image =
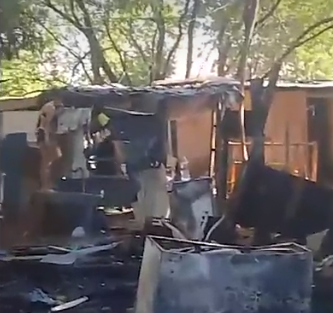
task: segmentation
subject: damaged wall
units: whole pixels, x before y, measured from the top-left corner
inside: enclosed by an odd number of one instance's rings
[[[211,143],[212,121],[212,112],[206,112],[201,114],[191,116],[185,119],[183,119],[177,122],[177,127],[178,153],[181,158],[184,156],[189,160],[190,170],[193,176],[200,176],[205,175],[209,168]]]
[[[0,112],[1,120],[1,136],[4,136],[10,133],[27,132],[28,136],[28,141],[33,142],[35,141],[35,129],[38,117],[38,111],[8,111],[6,112]]]
[[[307,160],[307,145],[301,145],[297,146],[296,144],[308,143],[308,125],[307,118],[306,95],[306,91],[280,91],[275,95],[265,128],[265,132],[267,137],[267,141],[274,143],[283,143],[284,145],[273,147],[267,147],[265,153],[267,163],[277,163],[282,164],[287,162],[286,157],[287,153],[286,148],[286,141],[290,143],[289,162],[289,167],[295,169],[302,164],[306,164]],[[287,131],[289,134],[289,140],[287,140]]]
[[[299,89],[295,90],[285,89],[280,89],[276,93],[266,126],[266,134],[268,142],[280,143],[280,146],[266,148],[266,158],[268,163],[281,164],[285,163],[286,155],[286,148],[282,145],[285,141],[287,124],[289,129],[289,140],[292,145],[296,143],[305,143],[308,141],[307,130],[307,120],[306,101],[307,93],[306,89]],[[190,169],[193,176],[198,176],[205,175],[209,167],[209,161],[211,140],[212,122],[212,116],[211,112],[206,112],[191,115],[178,121],[178,151],[180,157],[186,156],[190,163]],[[35,122],[31,123],[29,115],[35,114],[35,112],[24,112],[24,118],[13,117],[17,114],[21,114],[21,112],[8,112],[14,116],[6,119],[9,122],[5,122],[12,128],[19,129],[28,127],[34,129]],[[295,146],[290,149],[290,166],[294,168],[305,162],[307,154],[305,145],[296,147]],[[233,160],[241,160],[240,149],[237,145],[233,147]],[[251,107],[249,94],[246,91],[245,98],[245,106],[247,110]],[[16,107],[27,100],[14,100],[18,103],[14,103],[12,99],[10,105]],[[1,106],[8,105],[8,101],[1,101]]]
[[[283,90],[276,93],[268,118],[265,130],[267,142],[279,143],[281,145],[269,146],[266,145],[266,159],[268,164],[284,164],[286,157],[286,149],[284,145],[286,138],[286,134],[287,126],[289,129],[289,141],[292,146],[290,150],[290,167],[295,168],[301,164],[305,164],[307,155],[306,150],[306,146],[296,145],[294,144],[304,143],[308,143],[306,99],[307,95],[305,90],[293,90],[289,91]],[[193,176],[197,176],[204,175],[208,169],[209,164],[212,124],[211,112],[207,112],[199,115],[194,115],[179,121],[177,126],[178,132],[178,146],[179,156],[186,156],[190,163],[190,168]],[[236,161],[241,160],[240,148],[237,142],[233,147],[232,158]],[[251,100],[248,92],[245,93],[245,107],[248,111],[251,107]]]

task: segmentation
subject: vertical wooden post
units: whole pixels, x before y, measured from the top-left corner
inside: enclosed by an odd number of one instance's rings
[[[179,157],[178,152],[178,138],[177,133],[178,135],[177,125],[177,121],[176,121],[173,120],[168,122],[168,126],[169,130],[168,134],[170,137],[169,136],[169,141],[171,142],[170,146],[172,155],[174,157],[177,159],[177,162],[175,170],[175,180],[181,180],[181,176],[179,163],[178,161]]]
[[[229,140],[227,134],[222,134],[221,130],[227,110],[219,100],[216,109],[216,129],[215,154],[215,158],[216,170],[215,168],[216,179],[217,197],[218,209],[222,212],[225,201],[227,197],[228,182],[228,178]]]
[[[211,118],[211,122],[212,128],[211,126],[210,145],[210,154],[208,174],[211,177],[213,177],[214,173],[216,173],[216,141],[217,129],[216,110],[213,110],[212,113]]]
[[[290,138],[289,129],[289,125],[290,124],[286,123],[285,134],[285,138],[284,142],[285,148],[285,164],[284,166],[285,170],[289,171],[292,167],[290,165]]]

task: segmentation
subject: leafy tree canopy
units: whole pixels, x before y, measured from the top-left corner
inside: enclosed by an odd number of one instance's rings
[[[173,74],[179,61],[187,64],[186,76],[190,76],[192,61],[199,57],[204,60],[210,55],[216,59],[213,64],[206,64],[205,67],[211,67],[221,75],[236,75],[244,49],[244,22],[247,12],[242,0],[74,0],[0,0],[0,47],[2,63],[2,77],[7,80],[2,86],[2,95],[15,95],[27,93],[56,85],[94,83],[99,84],[113,82],[136,85],[147,84],[156,79],[162,79]],[[281,62],[282,66],[280,74],[283,79],[332,79],[332,50],[330,42],[333,38],[333,2],[325,0],[262,0],[258,1],[258,11],[255,15],[254,29],[249,42],[249,50],[246,54],[245,78],[265,75],[272,68],[272,64]],[[179,60],[179,49],[187,51],[186,59]]]

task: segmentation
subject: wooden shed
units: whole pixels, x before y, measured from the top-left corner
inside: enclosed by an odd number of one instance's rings
[[[282,168],[294,174],[304,176],[310,179],[330,184],[333,180],[333,139],[331,135],[333,131],[333,82],[303,83],[291,83],[279,82],[265,127],[265,159],[267,164],[278,168]],[[195,176],[205,174],[209,166],[212,146],[212,136],[213,120],[211,112],[206,112],[177,121],[178,152],[180,156],[187,156]],[[229,146],[231,151],[229,163],[230,167],[229,176],[231,183],[235,180],[237,173],[237,165],[242,159],[239,138],[230,138]],[[251,102],[249,93],[246,89],[245,97],[246,119],[251,112]],[[251,138],[247,138],[247,145],[251,144]]]

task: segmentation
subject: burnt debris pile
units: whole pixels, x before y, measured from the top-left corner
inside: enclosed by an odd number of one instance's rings
[[[126,312],[133,307],[136,293],[142,253],[142,244],[135,244],[125,250],[121,244],[114,243],[98,245],[87,248],[72,250],[56,247],[27,247],[14,250],[11,256],[3,256],[0,265],[0,309],[2,313],[31,312],[104,312]]]
[[[311,300],[311,271],[312,261],[310,253],[295,244],[283,244],[262,248],[241,248],[234,246],[225,246],[160,237],[148,237],[144,250],[142,238],[134,237],[116,241],[107,241],[82,248],[67,248],[56,246],[35,246],[16,248],[8,255],[2,254],[0,264],[0,310],[5,313],[28,312],[44,313],[49,312],[89,313],[94,312],[132,312],[136,302],[138,312],[153,298],[151,312],[171,312],[174,306],[181,309],[189,305],[193,308],[201,308],[209,306],[230,309],[232,313],[242,308],[254,312],[263,312],[261,306],[268,305],[276,313],[287,307],[297,310],[307,307]],[[315,266],[312,296],[312,313],[330,313],[333,307],[332,296],[333,280],[332,257],[329,257]],[[248,275],[246,286],[238,279],[245,274],[244,269],[249,273],[253,270],[254,276]],[[193,297],[193,292],[205,293],[209,291],[209,298]],[[276,275],[277,271],[283,269],[286,275]],[[262,292],[256,292],[259,285],[264,286]],[[237,300],[237,294],[243,296],[242,301]],[[289,283],[285,285],[287,273]],[[253,291],[258,299],[253,298]],[[296,250],[297,256],[292,255]]]

